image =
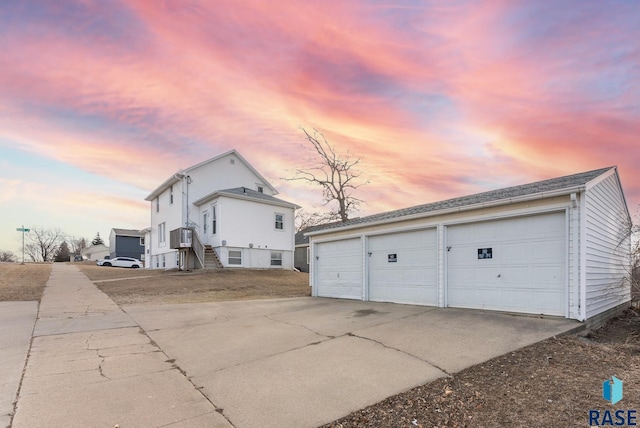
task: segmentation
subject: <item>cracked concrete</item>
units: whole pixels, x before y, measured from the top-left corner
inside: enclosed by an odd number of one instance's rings
[[[55,264],[43,296],[12,423],[12,428],[61,426],[70,427],[105,426],[133,427],[196,426],[231,427],[229,423],[212,403],[185,377],[183,373],[135,322],[73,266]]]
[[[573,328],[577,322],[560,319],[540,319],[496,313],[368,302],[312,298],[152,306],[129,306],[124,308],[181,368],[197,387],[217,406],[223,408],[225,416],[237,427],[279,427],[284,426],[313,427],[333,420],[415,386],[452,374],[462,369]]]
[[[45,291],[30,347],[22,343],[23,354],[29,351],[12,427],[76,426],[225,427],[311,427],[323,424],[412,387],[458,371],[491,358],[574,328],[577,322],[561,319],[541,319],[488,312],[316,298],[283,299],[194,304],[118,307],[73,267],[55,264]],[[23,373],[14,366],[18,382]]]

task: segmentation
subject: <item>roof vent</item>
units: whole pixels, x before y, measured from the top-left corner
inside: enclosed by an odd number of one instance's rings
[[[235,159],[231,158],[230,161],[230,163],[231,165],[235,165]]]

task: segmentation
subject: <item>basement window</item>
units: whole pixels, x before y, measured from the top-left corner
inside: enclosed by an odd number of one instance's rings
[[[273,266],[282,266],[282,252],[271,252],[271,260],[270,265]]]
[[[229,250],[228,255],[228,264],[231,265],[242,265],[242,251],[240,250]]]

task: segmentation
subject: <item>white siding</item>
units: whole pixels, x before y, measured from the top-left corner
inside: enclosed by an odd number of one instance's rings
[[[216,250],[224,266],[228,266],[228,249],[243,249],[242,267],[293,269],[293,243],[295,232],[294,209],[229,197],[221,196],[212,201],[217,207],[217,233],[213,235],[209,224],[208,231],[209,235],[208,241]],[[275,267],[270,265],[272,251],[282,252],[282,266]],[[284,214],[284,230],[275,229],[275,213]],[[200,209],[212,206],[208,203]]]
[[[591,317],[630,300],[630,290],[627,277],[629,266],[629,239],[624,235],[629,223],[628,212],[622,191],[615,170],[586,188],[586,195],[585,241],[583,246],[585,265],[585,278],[587,317]]]
[[[170,249],[170,231],[180,227],[184,226],[182,213],[183,209],[182,198],[182,184],[178,183],[173,186],[174,203],[170,203],[170,189],[166,189],[163,193],[158,196],[159,202],[159,210],[157,210],[156,200],[150,201],[151,209],[151,228],[148,236],[151,242],[147,244],[150,251],[150,259],[144,266],[153,269],[163,269],[162,256],[164,255],[165,264],[164,269],[170,269],[176,267],[177,250]],[[165,230],[164,243],[160,243],[158,231],[158,225],[165,222]]]

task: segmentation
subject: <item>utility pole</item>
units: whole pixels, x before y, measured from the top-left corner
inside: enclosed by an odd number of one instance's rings
[[[24,234],[30,232],[30,229],[26,228],[25,229],[23,224],[21,228],[16,228],[16,231],[22,232],[22,263],[20,264],[24,265],[25,264],[25,260],[24,253],[25,252],[24,241],[25,239]]]

